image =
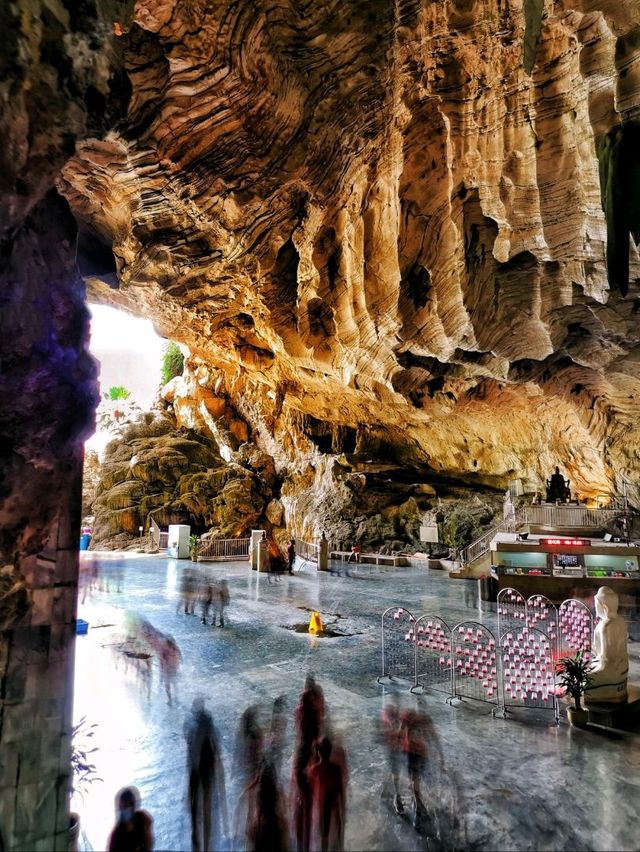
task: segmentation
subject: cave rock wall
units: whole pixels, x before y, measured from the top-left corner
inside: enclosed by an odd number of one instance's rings
[[[267,447],[287,425],[286,453],[305,439],[289,430],[299,415],[310,416],[332,428],[373,431],[394,454],[440,473],[501,485],[518,476],[537,489],[556,461],[583,497],[611,491],[638,470],[638,201],[637,135],[640,118],[640,8],[635,0],[403,0],[395,4],[355,1],[302,7],[292,2],[187,4],[139,0],[121,41],[132,92],[127,117],[114,132],[83,144],[65,168],[60,185],[82,225],[112,251],[112,268],[88,278],[92,296],[153,317],[158,328],[223,373],[233,403]]]

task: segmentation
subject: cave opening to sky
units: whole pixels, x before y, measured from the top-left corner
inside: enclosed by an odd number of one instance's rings
[[[125,407],[130,410],[133,405],[143,411],[152,409],[162,382],[161,368],[163,352],[167,342],[156,333],[150,320],[134,316],[112,307],[89,303],[88,307],[91,314],[91,328],[90,353],[99,362],[100,406],[97,416],[96,430],[85,444],[86,449],[101,453],[113,434],[109,421],[113,420],[113,411]],[[105,401],[105,397],[113,388],[124,388],[130,395],[126,398]]]

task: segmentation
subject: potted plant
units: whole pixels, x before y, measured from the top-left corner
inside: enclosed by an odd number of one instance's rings
[[[189,540],[189,551],[190,557],[192,561],[197,562],[198,560],[198,549],[200,538],[197,534],[191,534]]]
[[[80,800],[84,801],[84,797],[90,785],[97,780],[102,780],[98,775],[94,764],[90,762],[89,755],[97,751],[97,747],[92,747],[89,741],[93,736],[97,724],[87,724],[86,717],[82,717],[72,729],[71,748],[71,768],[72,772],[71,787],[72,794],[77,794]],[[77,852],[80,829],[80,818],[77,813],[71,812],[69,827],[69,852]]]
[[[592,679],[589,673],[592,666],[591,662],[584,657],[583,651],[579,651],[574,657],[562,657],[557,664],[558,682],[565,692],[573,701],[573,706],[567,707],[567,714],[570,724],[575,727],[586,727],[588,720],[588,709],[581,707],[581,699]]]

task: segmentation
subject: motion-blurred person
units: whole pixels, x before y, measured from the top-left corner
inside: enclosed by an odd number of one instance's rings
[[[172,706],[172,688],[176,681],[182,657],[178,646],[173,637],[167,636],[160,647],[159,654],[159,661],[161,677],[161,683],[164,683],[169,706]]]
[[[187,765],[189,781],[189,795],[192,831],[192,851],[197,852],[209,852],[211,835],[212,815],[215,797],[222,820],[223,832],[228,833],[224,771],[219,749],[217,733],[210,713],[205,710],[203,698],[195,698],[184,725],[184,734],[187,744]]]
[[[346,794],[345,776],[340,765],[331,759],[333,745],[330,739],[324,735],[317,745],[317,760],[310,765],[308,771],[314,814],[322,852],[326,852],[330,849],[337,851],[343,849],[344,826]],[[346,759],[343,753],[342,758]]]
[[[295,562],[296,555],[295,546],[295,540],[292,538],[287,546],[287,556],[288,570],[290,575],[292,575]]]
[[[422,780],[425,776],[429,757],[429,749],[438,754],[441,766],[444,762],[438,738],[432,721],[427,714],[418,710],[406,709],[401,714],[401,734],[403,750],[406,756],[409,781],[413,799],[414,813],[413,820],[415,829],[420,830],[422,817],[425,813],[425,808],[421,785]]]
[[[96,558],[91,554],[85,558],[81,558],[79,562],[79,571],[78,584],[80,601],[83,605],[86,600],[87,592],[90,591],[91,585],[92,563]]]
[[[201,620],[201,624],[206,624],[209,616],[210,607],[219,593],[217,585],[212,578],[208,578],[203,583],[200,590]]]
[[[398,695],[393,693],[390,701],[382,708],[380,716],[380,729],[383,741],[386,748],[392,780],[394,793],[393,805],[396,813],[401,814],[405,811],[400,794],[400,786],[401,766],[403,754],[403,734],[402,730]]]
[[[81,601],[84,605],[88,592],[90,597],[94,591],[100,590],[101,582],[99,561],[94,554],[88,554],[86,558],[82,559],[80,563],[80,584],[83,593]]]
[[[477,593],[475,581],[465,580],[463,587],[463,594],[465,606],[468,608],[476,608]]]
[[[154,843],[153,830],[153,821],[148,812],[140,808],[140,794],[136,787],[125,787],[118,792],[115,799],[117,821],[108,841],[107,852],[152,852]]]
[[[310,844],[312,809],[312,794],[307,771],[312,759],[314,742],[319,739],[324,721],[325,707],[323,691],[310,673],[305,680],[305,685],[295,712],[296,736],[297,741],[293,761],[291,784],[291,799],[297,844],[299,852],[308,852]]]
[[[325,706],[323,690],[316,682],[313,674],[308,674],[295,713],[296,728],[299,741],[307,745],[310,751],[313,744],[319,737],[324,722]]]
[[[195,571],[191,568],[184,568],[182,574],[180,588],[181,596],[181,600],[184,607],[184,613],[192,615],[195,613],[195,609],[198,587],[198,579]],[[179,603],[178,609],[181,607]]]
[[[262,760],[264,741],[263,732],[258,720],[258,709],[257,705],[251,705],[242,714],[238,728],[236,739],[235,762],[234,760],[235,772],[243,787],[254,776]]]
[[[247,849],[251,852],[288,852],[288,827],[282,804],[282,797],[274,767],[270,761],[264,760],[258,770],[250,786],[248,793],[254,804],[250,818],[247,823]]]
[[[310,847],[312,816],[312,792],[308,774],[308,770],[312,754],[312,750],[302,743],[298,743],[294,752],[290,790],[290,802],[297,847],[298,852],[309,852]]]
[[[113,573],[114,579],[116,583],[116,593],[122,593],[124,589],[124,569],[122,564],[117,560],[113,569]]]
[[[251,705],[243,713],[240,720],[236,737],[234,761],[234,779],[240,792],[236,809],[234,823],[234,833],[237,841],[246,834],[247,826],[254,820],[255,800],[253,796],[255,789],[252,785],[262,763],[264,754],[264,740],[263,733],[258,720],[258,709],[256,705]]]
[[[272,764],[279,782],[281,778],[282,762],[283,755],[286,745],[287,719],[285,712],[286,704],[286,697],[283,694],[274,700],[271,720],[269,730],[267,746],[267,757]]]
[[[219,616],[219,627],[225,628],[225,610],[230,601],[230,594],[227,579],[221,579],[218,583],[216,593],[212,599],[213,615],[212,626],[216,627],[216,621]]]
[[[271,551],[270,549],[267,556],[267,569],[268,583],[279,582],[281,578],[280,577],[278,562]]]

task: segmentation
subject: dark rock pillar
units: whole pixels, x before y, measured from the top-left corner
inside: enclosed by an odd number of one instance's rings
[[[83,287],[75,265],[77,228],[66,203],[52,188],[79,139],[106,133],[126,110],[130,89],[123,67],[120,32],[127,27],[133,6],[132,0],[94,0],[52,3],[41,0],[19,0],[3,5],[0,74],[0,282],[0,850],[66,850],[68,846],[68,808],[74,632],[83,441],[90,428],[97,399],[94,364],[85,350],[88,326]]]
[[[0,245],[0,826],[2,849],[59,850],[67,849],[72,687],[83,443],[91,425],[97,397],[95,364],[85,350],[88,328],[83,286],[75,266],[76,225],[64,200],[52,190],[31,211],[22,224],[6,233]]]

